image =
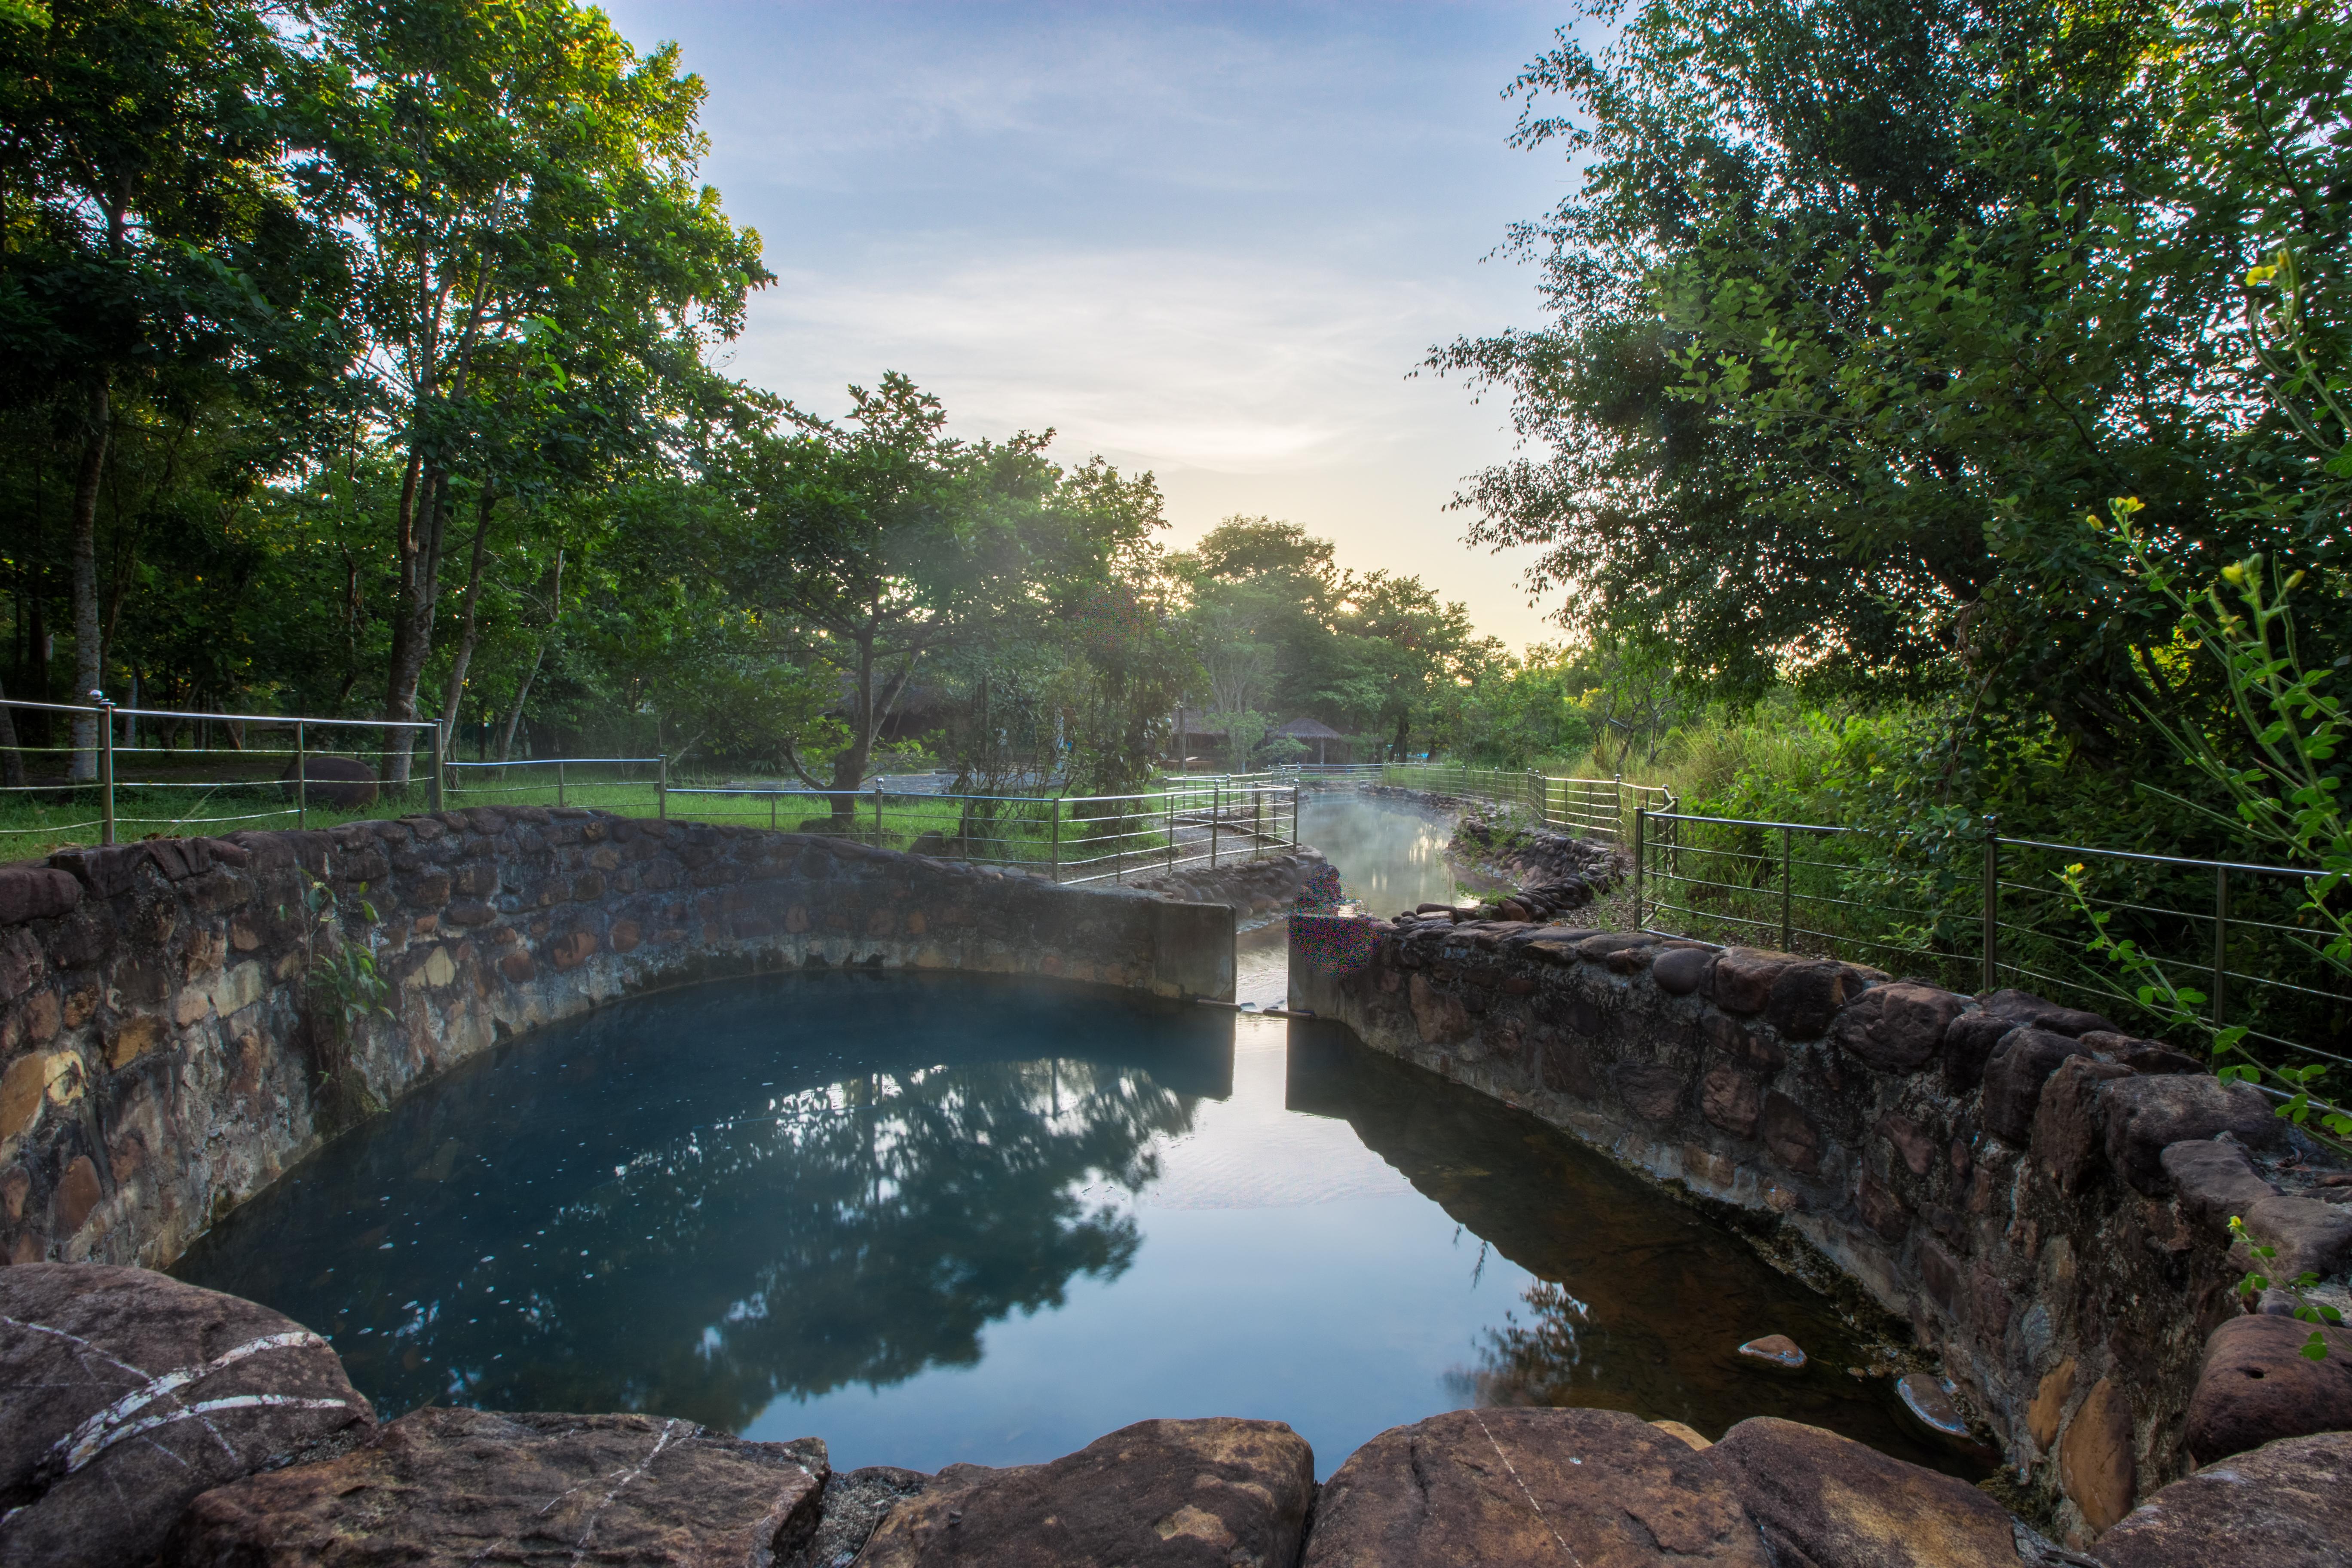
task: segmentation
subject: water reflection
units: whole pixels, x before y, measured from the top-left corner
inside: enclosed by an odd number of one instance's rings
[[[1453,902],[1460,886],[1484,886],[1483,882],[1462,879],[1444,857],[1454,826],[1451,816],[1401,799],[1337,792],[1308,794],[1300,805],[1300,839],[1321,851],[1339,871],[1345,897],[1361,903],[1367,912],[1387,915],[1426,902]]]
[[[1158,1140],[1185,1132],[1201,1093],[1227,1088],[1230,1037],[1217,1021],[1173,1012],[1126,1061],[1034,1056],[1076,997],[1029,993],[1013,1031],[941,989],[836,977],[700,989],[604,1015],[510,1051],[509,1059],[438,1083],[218,1227],[180,1267],[182,1277],[256,1296],[331,1335],[356,1384],[393,1412],[436,1400],[513,1409],[646,1408],[739,1430],[780,1394],[804,1399],[849,1384],[881,1385],[980,1359],[982,1329],[1009,1313],[1059,1307],[1073,1279],[1118,1278],[1141,1245],[1134,1218],[1118,1201],[1158,1178]],[[788,987],[793,1037],[854,1040],[878,1003],[944,1060],[877,1063],[836,1047],[778,1058],[775,1007]]]

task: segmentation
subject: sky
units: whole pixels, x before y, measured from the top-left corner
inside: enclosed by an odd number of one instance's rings
[[[735,220],[758,229],[775,283],[756,296],[730,373],[828,416],[846,408],[845,388],[899,370],[944,400],[953,434],[986,437],[1051,426],[1063,462],[1098,453],[1127,471],[1151,470],[1167,496],[1171,546],[1186,545],[1228,514],[1273,515],[1336,541],[1340,565],[1416,574],[1513,647],[1559,634],[1519,584],[1527,551],[1496,555],[1462,542],[1467,514],[1446,510],[1466,476],[1513,453],[1505,405],[1414,369],[1434,343],[1541,321],[1533,271],[1492,254],[1511,221],[1538,216],[1568,192],[1561,155],[1506,146],[1517,109],[1500,91],[1573,15],[1567,4],[1161,5],[626,0],[607,10],[638,47],[674,39],[708,88],[706,173]]]

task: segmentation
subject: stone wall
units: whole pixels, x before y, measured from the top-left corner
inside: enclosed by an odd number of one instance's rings
[[[168,1265],[213,1218],[264,1187],[337,1126],[509,1037],[647,987],[787,966],[861,965],[1029,973],[1179,995],[1233,996],[1233,912],[1120,889],[1084,890],[825,837],[526,807],[485,808],[308,832],[260,832],[74,850],[0,869],[0,1258]],[[339,1034],[324,988],[308,979],[316,957],[341,942],[370,954],[389,988],[383,1011]]]
[[[2233,1213],[2282,1251],[2274,1273],[2319,1272],[2338,1301],[2352,1240],[2351,1195],[2250,1087],[2225,1087],[2180,1053],[2118,1033],[2106,1020],[2011,991],[1976,999],[1832,961],[1514,921],[1300,917],[1291,921],[1290,1004],[1349,1024],[1366,1043],[1517,1105],[1701,1199],[1777,1215],[1802,1257],[1830,1263],[1909,1323],[2066,1533],[2086,1542],[2189,1467],[2290,1433],[2351,1425],[2340,1394],[2288,1395],[2305,1326],[2276,1316],[2257,1321],[2269,1383],[2217,1374],[2224,1323],[2292,1307],[2280,1293],[2242,1303],[2227,1226]]]

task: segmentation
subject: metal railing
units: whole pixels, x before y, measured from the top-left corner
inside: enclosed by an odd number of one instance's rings
[[[2161,1018],[2161,1010],[2089,950],[2102,927],[2162,967],[2179,988],[2201,991],[2206,1023],[2245,1027],[2252,1042],[2351,1065],[2352,997],[2298,912],[2319,869],[2161,855],[2004,837],[1989,818],[1977,838],[1896,858],[1886,852],[1883,837],[1855,827],[1706,816],[1677,811],[1637,808],[1633,843],[1635,923],[1664,935],[1775,944],[1782,950],[1850,954],[1969,992],[2016,985],[2126,1017]],[[2062,874],[2078,866],[2079,900]]]
[[[94,726],[90,744],[18,744],[11,749],[20,763],[66,762],[58,775],[0,785],[0,845],[29,838],[71,843],[94,828],[99,844],[114,845],[121,829],[205,830],[290,817],[298,827],[308,826],[315,791],[323,805],[356,786],[358,780],[320,776],[314,765],[327,758],[386,760],[393,752],[316,746],[315,740],[352,731],[390,731],[406,736],[410,758],[424,762],[424,787],[430,810],[442,806],[444,778],[439,731],[435,723],[146,709],[119,705],[102,698],[84,706],[0,698],[11,713],[64,714]],[[139,745],[136,733],[142,720],[163,730],[163,745]],[[253,730],[284,732],[286,743],[275,747],[247,743]],[[203,743],[211,726],[221,726],[231,744],[220,748]],[[194,725],[198,744],[172,743],[179,730]],[[415,742],[421,731],[430,736],[427,754],[416,759]],[[90,758],[90,777],[74,776],[84,755]],[[371,798],[383,787],[370,775]]]
[[[856,792],[736,784],[662,784],[659,810],[664,817],[749,822],[772,827],[833,833],[886,847],[1043,874],[1057,883],[1122,882],[1197,866],[1213,868],[1297,847],[1298,790],[1296,784],[1221,777],[1171,784],[1160,790],[1123,795],[1024,796],[892,792],[879,784]]]
[[[456,805],[505,803],[593,806],[628,812],[640,811],[650,801],[656,816],[667,816],[668,759],[657,756],[635,758],[547,758],[445,763],[448,799]]]
[[[1549,775],[1534,771],[1473,768],[1460,763],[1297,764],[1279,770],[1283,775],[1390,785],[1430,794],[1477,800],[1526,814],[1542,826],[1580,837],[1599,837],[1623,843],[1631,834],[1631,813],[1637,807],[1664,805],[1669,793],[1661,786],[1628,784],[1620,777],[1604,779]]]

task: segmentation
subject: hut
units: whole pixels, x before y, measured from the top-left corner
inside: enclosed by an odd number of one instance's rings
[[[1318,766],[1328,763],[1328,749],[1329,742],[1336,741],[1345,744],[1346,737],[1335,730],[1309,717],[1300,717],[1288,721],[1273,731],[1274,736],[1289,738],[1315,745]]]
[[[1222,752],[1228,742],[1230,731],[1226,721],[1221,715],[1179,705],[1170,718],[1171,759],[1178,771],[1190,771],[1192,748],[1196,745]]]

